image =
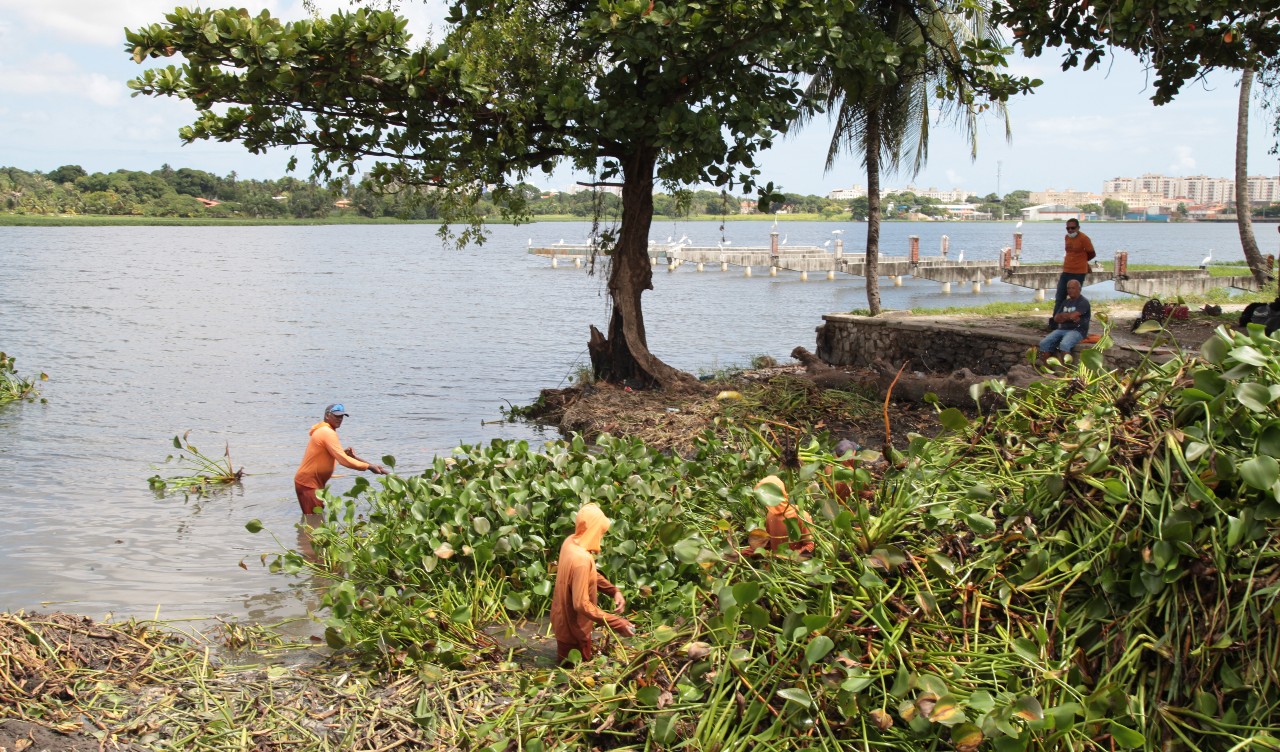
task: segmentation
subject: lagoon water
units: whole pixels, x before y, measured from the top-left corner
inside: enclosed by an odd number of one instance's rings
[[[21,374],[47,372],[46,404],[9,404],[0,415],[0,609],[55,608],[93,616],[230,617],[274,621],[305,614],[315,599],[297,580],[267,573],[258,555],[295,546],[298,511],[291,480],[313,424],[329,402],[344,402],[352,416],[340,430],[344,443],[368,458],[394,454],[401,473],[419,470],[454,446],[502,437],[544,441],[554,436],[532,426],[496,422],[507,404],[528,404],[543,387],[561,386],[586,357],[587,326],[608,320],[603,278],[527,255],[526,246],[585,241],[587,223],[546,223],[521,227],[497,226],[485,246],[460,250],[443,247],[433,226],[0,228],[0,349],[16,357]],[[813,346],[821,314],[866,306],[860,278],[800,281],[797,274],[744,278],[741,270],[697,272],[687,265],[672,274],[660,267],[644,300],[649,339],[656,354],[683,370],[711,371],[769,353],[783,363],[795,345]],[[1132,263],[1197,264],[1210,248],[1218,262],[1242,259],[1234,225],[1092,224],[1086,227],[1104,259],[1125,248]],[[152,493],[146,480],[172,450],[171,438],[190,429],[192,443],[213,456],[229,445],[232,461],[248,473],[240,487],[200,499]],[[908,234],[920,235],[923,253],[936,254],[943,233],[967,260],[994,259],[1011,238],[1013,223],[888,223],[883,227],[882,253],[905,256]],[[1031,291],[996,283],[977,296],[965,290],[942,296],[936,283],[909,280],[900,288],[881,282],[886,309],[1031,300]],[[656,222],[652,237],[689,235],[695,244],[768,245],[767,222]],[[842,227],[848,253],[861,247],[863,224],[799,222],[779,226],[789,245],[820,245]],[[1024,225],[1026,263],[1061,259],[1062,227],[1054,223]],[[1258,228],[1265,253],[1276,245],[1266,225]],[[267,530],[251,536],[243,524],[260,518]],[[1085,291],[1095,299],[1116,294],[1100,284]],[[340,492],[352,483],[349,472],[329,485]]]

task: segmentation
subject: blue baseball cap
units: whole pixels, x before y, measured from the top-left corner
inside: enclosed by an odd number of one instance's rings
[[[343,403],[336,403],[328,406],[325,411],[325,415],[331,415],[343,417],[349,417],[349,414],[345,410]]]

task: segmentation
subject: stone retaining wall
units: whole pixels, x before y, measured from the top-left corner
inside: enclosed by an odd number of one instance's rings
[[[895,366],[910,360],[910,370],[929,372],[949,372],[965,367],[977,374],[1004,374],[1014,365],[1027,363],[1028,353],[1037,345],[1045,333],[1027,329],[1025,334],[991,327],[981,318],[932,320],[926,317],[904,317],[891,314],[873,317],[846,314],[829,314],[822,316],[825,323],[817,328],[817,356],[831,365],[866,367],[878,361]],[[1127,367],[1136,363],[1141,355],[1126,349],[1114,348],[1107,353],[1107,361],[1114,367]]]

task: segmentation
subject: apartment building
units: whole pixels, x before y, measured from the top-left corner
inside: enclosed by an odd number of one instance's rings
[[[1232,178],[1215,178],[1204,175],[1173,177],[1152,173],[1136,177],[1117,177],[1103,182],[1103,198],[1114,198],[1132,205],[1152,205],[1159,202],[1172,202],[1203,204],[1235,203],[1235,184]],[[1250,202],[1256,204],[1268,204],[1280,201],[1280,178],[1256,175],[1248,177],[1248,187]],[[1119,194],[1129,195],[1133,200],[1125,199]]]
[[[1083,191],[1076,191],[1069,188],[1061,191],[1051,188],[1031,192],[1029,197],[1032,204],[1043,205],[1070,205],[1079,206],[1085,204],[1100,204],[1104,197],[1100,194]]]

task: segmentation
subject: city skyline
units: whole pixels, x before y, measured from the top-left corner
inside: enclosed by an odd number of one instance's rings
[[[202,142],[183,147],[176,131],[193,120],[194,108],[182,101],[129,96],[127,81],[145,69],[133,63],[124,49],[123,28],[161,22],[176,0],[47,0],[39,5],[20,0],[0,1],[0,165],[47,172],[65,164],[78,164],[91,172],[125,169],[151,171],[165,164],[251,178],[282,178],[289,158],[296,155],[301,165],[295,176],[306,177],[307,153],[276,149],[254,156],[240,145]],[[1001,123],[989,116],[980,122],[977,161],[969,160],[969,143],[943,123],[932,125],[928,162],[919,175],[886,174],[881,184],[962,187],[978,195],[1022,189],[1087,189],[1117,175],[1157,172],[1174,176],[1233,174],[1237,75],[1219,71],[1189,85],[1173,103],[1157,108],[1148,101],[1153,91],[1140,63],[1127,53],[1110,56],[1091,71],[1059,71],[1059,53],[1052,51],[1039,58],[1010,57],[1012,72],[1045,80],[1038,92],[1009,103],[1013,142],[1005,143]],[[763,179],[790,193],[820,195],[866,181],[859,157],[842,156],[829,173],[823,170],[830,133],[828,121],[820,116],[801,132],[782,137],[757,160]],[[1266,152],[1276,142],[1271,124],[1256,100],[1251,110],[1249,174],[1275,174],[1278,158]],[[419,42],[429,27],[442,25],[443,5],[434,2],[402,5]],[[252,5],[289,20],[305,16],[301,0],[268,0]],[[586,177],[564,170],[529,181],[559,191]],[[343,0],[317,0],[323,13],[351,7]]]

